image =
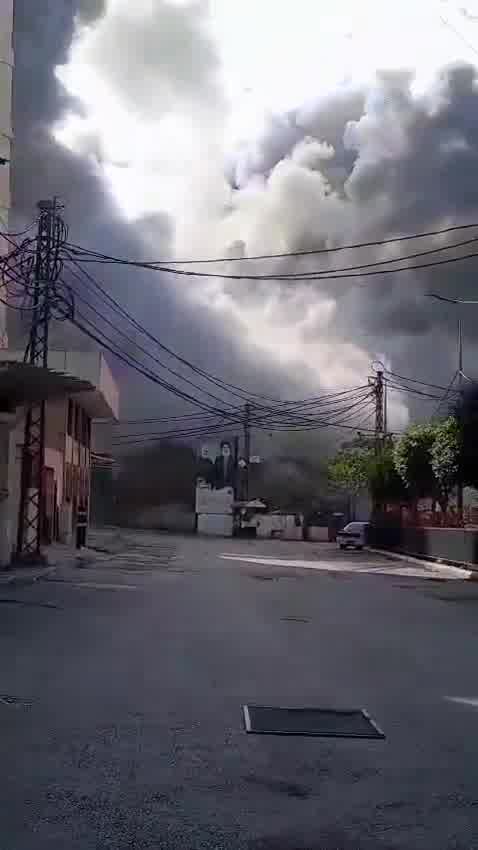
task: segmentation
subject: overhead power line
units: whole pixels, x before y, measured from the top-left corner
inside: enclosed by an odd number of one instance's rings
[[[128,441],[123,441],[120,446],[135,445],[142,445],[149,442],[153,442],[170,441],[176,439],[182,439],[205,436],[211,433],[210,429],[192,434],[184,434],[173,432],[167,435],[153,435],[138,439],[132,439]],[[315,426],[293,427],[284,429],[264,428],[262,430],[270,431],[275,430],[302,432],[321,429],[327,427],[342,429],[355,432],[359,431],[368,433],[375,434],[375,429],[366,427],[365,428],[358,424],[354,425],[336,422],[320,424]],[[235,426],[230,423],[217,429],[222,431],[224,427],[229,430]]]
[[[140,419],[120,420],[115,423],[114,424],[118,427],[134,425],[153,424],[158,424],[176,421],[185,421],[199,419],[206,419],[214,414],[201,413],[197,413],[185,414],[181,415],[166,417]]]
[[[361,270],[365,270],[379,266],[388,265],[459,248],[478,242],[478,237],[473,237],[469,239],[401,256],[379,260],[368,263],[363,263],[349,266],[318,269],[309,272],[289,273],[285,273],[278,275],[258,275],[247,279],[276,280],[300,280],[315,279],[316,276],[329,275],[334,275],[351,271]],[[212,273],[197,273],[198,276],[211,277],[223,277],[222,273],[219,275]],[[178,274],[181,272],[175,269],[170,269],[171,273]],[[194,275],[194,272],[188,272],[187,275]],[[82,262],[89,262],[86,258]],[[160,270],[165,270],[163,266]]]
[[[334,396],[339,397],[347,394],[350,401],[350,393],[355,391],[348,390],[341,393],[333,394],[318,399],[306,400],[301,405],[296,402],[279,402],[274,405],[263,405],[258,408],[261,420],[257,422],[258,427],[268,427],[271,417],[277,416],[280,410],[278,426],[284,429],[302,427],[324,427],[330,424],[339,424],[325,417],[341,415],[349,412],[350,406],[340,407],[330,406]],[[109,350],[141,374],[149,378],[180,397],[185,398],[189,401],[198,404],[198,399],[182,392],[175,386],[167,383],[151,370],[131,355],[119,348],[115,340],[108,336],[86,317],[77,313],[76,324],[85,331],[85,322],[90,326],[86,329],[97,340],[104,344],[106,341]],[[302,406],[306,408],[312,404],[316,406],[328,402],[329,409],[321,411],[321,418],[319,422],[315,421],[310,417],[302,415],[298,416]],[[200,403],[199,406],[211,413],[220,415],[227,421],[234,421],[234,408],[223,409],[213,408]],[[136,436],[141,439],[150,439],[152,435],[129,435],[122,437],[130,438]],[[89,308],[99,315],[89,302],[86,302]],[[290,423],[283,418],[289,412]],[[150,357],[150,353],[140,346],[140,349]],[[136,344],[135,340],[127,337],[129,343]],[[107,323],[116,330],[115,326],[108,319]],[[221,422],[219,427],[224,427]],[[190,430],[187,436],[191,436]],[[168,437],[172,435],[168,431]],[[296,412],[294,417],[294,408]]]
[[[409,394],[414,395],[427,400],[435,401],[439,401],[442,397],[442,396],[425,392],[422,391],[416,388],[407,387],[387,380],[386,384],[389,389],[393,391],[403,392]]]
[[[114,340],[106,335],[91,322],[88,318],[77,313],[72,322],[75,326],[87,336],[96,342],[111,354],[147,379],[167,390],[178,397],[209,412],[218,413],[227,417],[227,413],[204,403],[161,378],[151,370],[131,355],[118,349]],[[89,329],[86,325],[90,325]]]
[[[223,405],[230,406],[228,401],[212,393],[200,386],[170,367],[139,343],[127,334],[106,316],[102,314],[80,293],[76,290],[75,297],[91,310],[97,319],[104,323],[111,328],[131,345],[136,347],[141,353],[145,355],[162,368],[180,380],[193,387],[193,388]],[[74,275],[77,279],[81,278],[70,269],[70,273]]]
[[[328,248],[292,251],[278,253],[255,255],[244,257],[226,257],[202,259],[162,260],[147,261],[146,266],[168,265],[210,264],[262,260],[329,254],[343,251],[369,247],[375,247],[419,239],[443,235],[454,232],[478,227],[478,223],[468,223],[461,225],[457,225],[425,232],[399,236],[365,242],[354,243]],[[87,254],[115,262],[124,263],[129,261],[87,249],[73,243],[69,243],[70,250]]]
[[[129,311],[107,292],[97,279],[81,266],[76,260],[72,262],[86,281],[94,287],[100,299],[109,305],[113,312],[120,316],[163,351],[187,367],[196,374],[204,378],[222,390],[228,390],[230,394],[244,401],[252,397],[273,402],[277,401],[265,395],[253,392],[226,381],[196,365],[163,343],[149,330],[140,323]]]
[[[366,396],[357,397],[353,403],[345,402],[339,407],[334,407],[322,412],[319,416],[293,416],[290,410],[288,419],[282,418],[285,412],[279,412],[275,420],[262,415],[260,410],[250,409],[250,424],[255,428],[267,431],[308,431],[322,429],[328,427],[343,427],[354,430],[362,426],[362,418],[356,425],[348,424],[350,420],[358,416],[361,417],[366,409],[370,410],[372,394],[367,386],[368,392]],[[114,442],[117,447],[132,445],[136,445],[164,440],[181,439],[189,439],[213,434],[243,423],[243,415],[237,417],[236,422],[223,422],[170,429],[160,432],[132,433],[118,436]]]
[[[252,275],[202,272],[182,269],[176,269],[166,266],[151,265],[137,261],[106,261],[115,264],[144,269],[155,272],[159,272],[173,276],[203,279],[214,279],[244,281],[299,282],[360,278],[405,272],[440,266],[458,262],[478,257],[478,252],[470,252],[470,253],[425,263],[420,263],[390,268],[377,269],[364,266],[354,267],[364,269],[364,271],[346,271],[340,274],[338,269],[333,269],[329,271],[322,269],[302,273],[292,274]],[[389,262],[403,262],[413,257],[399,257],[392,261],[387,260],[369,265],[385,265]],[[454,245],[435,249],[428,253],[451,249]],[[81,262],[88,262],[84,258]]]
[[[252,404],[254,415],[261,416],[261,422],[272,416],[286,416],[294,413],[299,414],[303,411],[312,409],[322,411],[324,407],[334,406],[339,400],[348,401],[358,398],[360,393],[369,392],[370,388],[367,384],[338,392],[328,393],[322,395],[301,400],[279,402],[273,405],[264,405]],[[199,419],[206,419],[213,414],[196,413],[173,417],[124,420],[117,423],[118,427],[133,425],[160,424],[166,422]]]
[[[419,380],[408,376],[404,376],[389,370],[383,369],[385,376],[389,375],[402,381],[408,382],[446,392],[448,388],[441,385],[436,384]]]
[[[96,278],[83,268],[77,261],[72,261],[75,267],[89,288],[94,287],[94,295],[110,306],[113,312],[128,322],[137,330],[161,349],[197,374],[206,379],[221,389],[229,391],[231,395],[235,396],[243,401],[251,400],[254,398],[274,404],[299,404],[305,400],[290,400],[286,401],[272,398],[267,395],[248,390],[225,380],[199,367],[166,345],[156,336],[143,325],[122,305],[106,291]],[[76,275],[68,265],[71,272]]]
[[[478,56],[478,50],[475,45],[464,36],[449,20],[439,13],[438,16],[443,26],[450,30],[463,44],[477,56]]]

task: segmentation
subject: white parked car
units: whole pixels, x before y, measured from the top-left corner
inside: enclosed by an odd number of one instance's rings
[[[345,549],[349,547],[358,549],[362,549],[366,544],[366,536],[369,523],[367,522],[356,521],[349,523],[341,530],[337,534],[337,543],[340,549]]]

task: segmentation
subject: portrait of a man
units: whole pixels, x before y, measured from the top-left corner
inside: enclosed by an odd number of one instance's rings
[[[233,487],[235,475],[233,454],[231,444],[227,441],[222,441],[220,447],[220,454],[216,457],[214,465],[214,485],[215,489],[221,489],[225,487]]]

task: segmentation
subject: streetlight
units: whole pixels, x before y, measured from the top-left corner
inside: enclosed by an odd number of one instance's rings
[[[424,294],[427,297],[431,297],[436,299],[442,301],[455,304],[471,304],[478,305],[478,300],[469,300],[457,299],[449,298],[436,293],[428,292]]]
[[[459,383],[461,388],[463,376],[463,345],[462,322],[460,315],[458,321],[458,369]],[[437,300],[456,305],[478,305],[478,300],[466,300],[446,297],[436,293],[428,292],[424,296],[433,298]]]
[[[466,377],[463,372],[463,346],[462,323],[461,315],[458,319],[458,376],[460,397],[464,396],[462,388],[463,382],[463,377]],[[427,292],[425,297],[430,297],[440,301],[456,305],[478,305],[478,300],[470,300],[451,298],[432,292]],[[457,506],[460,517],[463,517],[463,485],[459,481],[457,496]]]

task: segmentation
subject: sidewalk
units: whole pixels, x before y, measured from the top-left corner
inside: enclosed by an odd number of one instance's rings
[[[452,571],[456,572],[458,578],[465,580],[478,580],[478,565],[474,565],[429,557],[420,558],[416,556],[367,546],[368,551],[372,552],[392,561],[402,561],[418,565],[425,568],[429,568],[431,571],[438,572],[441,570],[445,571],[449,574]]]
[[[31,584],[52,574],[60,567],[74,566],[79,567],[98,561],[101,557],[96,550],[85,546],[79,550],[69,545],[56,542],[43,548],[44,563],[23,566],[15,562],[10,566],[0,570],[0,586],[18,586]]]
[[[47,576],[56,570],[54,566],[47,566],[45,567],[22,567],[8,568],[0,571],[0,587],[7,586],[12,586],[29,585]]]

